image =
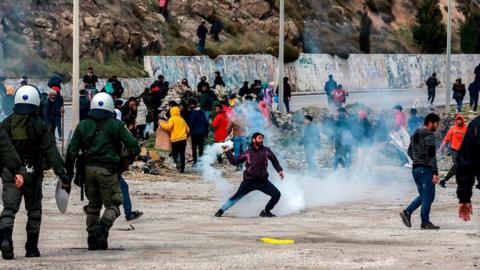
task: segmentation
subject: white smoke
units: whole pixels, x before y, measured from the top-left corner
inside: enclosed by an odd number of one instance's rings
[[[324,169],[313,175],[290,170],[285,170],[286,175],[285,180],[280,180],[276,172],[270,167],[270,180],[280,191],[282,195],[279,202],[272,211],[277,215],[283,216],[298,213],[306,209],[319,206],[331,206],[351,202],[358,202],[371,199],[377,199],[392,202],[402,197],[413,189],[412,181],[409,169],[400,167],[386,167],[382,164],[378,164],[378,159],[374,152],[366,150],[363,154],[358,156],[354,167],[349,171],[341,169],[335,172],[330,169]],[[221,144],[216,144],[207,147],[201,162],[202,177],[215,185],[219,202],[219,207],[234,194],[241,180],[233,184],[224,178],[221,171],[213,167],[221,148]],[[250,217],[257,216],[267,203],[270,198],[259,191],[254,191],[243,198],[233,207],[228,211],[234,215],[241,217]]]

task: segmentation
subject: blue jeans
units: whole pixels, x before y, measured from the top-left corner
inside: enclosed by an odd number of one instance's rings
[[[412,172],[417,188],[419,196],[413,200],[406,210],[411,215],[415,210],[421,206],[421,216],[422,224],[426,224],[429,223],[429,215],[431,207],[435,197],[435,185],[432,180],[433,180],[433,173],[431,169],[423,167],[415,168]]]
[[[119,181],[122,194],[123,201],[122,203],[124,210],[125,217],[127,217],[131,215],[132,210],[132,206],[129,194],[129,187],[127,183],[121,174],[119,174]]]
[[[455,98],[457,104],[456,108],[458,112],[461,112],[463,103],[463,98]]]
[[[315,157],[316,147],[313,145],[304,144],[304,151],[309,170],[316,170]]]
[[[233,140],[234,154],[235,158],[238,158],[242,152],[246,149],[246,137],[242,136],[236,136],[232,138],[234,139]]]

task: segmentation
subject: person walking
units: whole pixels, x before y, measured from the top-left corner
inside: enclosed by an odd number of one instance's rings
[[[467,130],[467,126],[465,123],[464,115],[458,114],[455,119],[455,125],[450,128],[445,137],[439,150],[440,153],[444,152],[446,145],[450,144],[450,156],[451,154],[453,164],[444,179],[441,180],[439,184],[442,188],[446,188],[446,182],[452,177],[456,174],[456,162],[457,154],[459,150]]]
[[[469,86],[468,91],[469,89],[470,103],[470,111],[472,112],[476,112],[477,110],[479,97],[480,87],[480,77],[476,78],[475,78],[474,82],[472,82]]]
[[[233,138],[232,137],[233,143],[234,157],[237,158],[246,150],[247,143],[246,132],[246,118],[242,111],[242,107],[235,107],[233,116],[230,119],[227,130],[227,134],[232,134]],[[239,170],[242,168],[238,165],[237,170]]]
[[[344,89],[343,88],[343,87],[340,83],[337,88],[330,93],[332,99],[332,103],[333,103],[336,109],[343,107],[346,102],[346,97],[350,94]]]
[[[138,140],[143,141],[145,140],[145,131],[147,120],[148,111],[147,106],[146,106],[141,98],[137,99],[137,106],[136,117],[135,122],[136,130],[135,134]]]
[[[326,94],[328,103],[330,105],[332,104],[333,98],[331,94],[338,86],[337,87],[337,82],[334,80],[333,75],[329,75],[328,77],[329,77],[328,81],[325,82],[324,90]]]
[[[284,96],[283,100],[286,108],[287,113],[290,113],[290,108],[291,90],[291,86],[289,83],[289,79],[288,77],[284,77],[283,84],[284,82]],[[279,90],[277,86],[276,94],[278,97],[278,94]]]
[[[203,156],[203,149],[205,144],[205,140],[208,136],[208,130],[210,126],[206,117],[205,116],[205,112],[198,106],[198,102],[194,99],[190,99],[188,102],[190,109],[190,118],[188,121],[188,125],[190,129],[190,135],[192,139],[192,153],[193,165],[195,166],[198,161],[198,157]]]
[[[441,228],[433,224],[430,220],[430,210],[435,197],[435,186],[439,181],[436,154],[435,132],[439,125],[440,119],[438,115],[432,113],[427,115],[424,121],[424,126],[418,129],[412,137],[411,142],[408,149],[408,153],[413,162],[413,166],[412,173],[418,190],[419,196],[413,200],[409,206],[400,213],[403,222],[407,227],[411,227],[411,216],[415,210],[421,206],[421,229],[428,230],[437,230]]]
[[[453,97],[456,101],[457,105],[456,110],[457,113],[461,113],[462,110],[463,100],[466,94],[465,84],[462,84],[462,82],[461,78],[458,78],[454,84],[452,89],[453,91]]]
[[[246,167],[243,174],[243,180],[239,187],[237,192],[216,212],[215,216],[220,217],[230,208],[236,204],[239,200],[249,193],[256,190],[260,191],[271,197],[264,210],[261,211],[260,216],[263,217],[276,217],[271,211],[273,209],[280,199],[281,195],[280,191],[268,180],[268,161],[270,161],[282,180],[284,177],[284,172],[276,156],[268,147],[264,146],[264,136],[260,133],[254,133],[251,138],[251,143],[250,148],[243,153],[237,158],[232,155],[232,151],[227,147],[223,148],[226,154],[228,159],[232,165],[237,166],[244,163]]]
[[[346,108],[338,108],[338,118],[335,122],[334,127],[335,128],[334,132],[335,154],[333,165],[333,169],[336,170],[340,164],[346,169],[350,169],[352,162],[352,146],[354,142],[352,127]]]
[[[181,116],[179,107],[175,106],[170,109],[170,117],[167,123],[160,123],[161,128],[170,132],[170,139],[172,146],[172,155],[174,160],[176,164],[177,169],[181,173],[185,173],[185,154],[187,142],[188,135],[190,131],[189,127],[185,121]]]
[[[120,214],[119,206],[123,203],[119,179],[121,168],[122,152],[128,153],[128,159],[132,161],[140,152],[140,148],[136,139],[129,131],[124,123],[113,118],[114,102],[113,97],[106,93],[99,93],[92,98],[91,105],[90,118],[82,121],[77,125],[67,150],[66,163],[67,174],[73,178],[75,163],[82,151],[85,163],[85,175],[86,195],[88,199],[88,205],[84,208],[87,215],[86,221],[88,236],[87,241],[89,250],[108,250],[108,239],[110,229]],[[100,218],[100,215],[103,205],[105,210]],[[124,152],[119,146],[123,144]]]
[[[437,74],[435,73],[433,73],[431,77],[428,78],[426,82],[428,97],[428,101],[431,107],[433,104],[435,99],[436,91],[436,87],[441,83],[437,78]]]
[[[23,196],[27,217],[26,229],[27,233],[27,240],[25,245],[26,257],[40,257],[38,245],[42,216],[42,187],[45,167],[47,163],[61,180],[64,188],[69,192],[72,178],[67,176],[63,160],[56,146],[54,136],[50,131],[48,126],[39,115],[40,93],[38,89],[31,85],[25,85],[16,90],[15,98],[14,113],[5,119],[0,125],[0,130],[8,134],[8,138],[3,138],[0,144],[4,145],[11,141],[15,148],[15,154],[11,150],[7,152],[12,160],[10,165],[2,171],[1,175],[3,186],[3,210],[0,216],[0,249],[2,253],[2,258],[8,260],[14,259],[14,249],[12,235],[16,215],[19,210]],[[21,164],[14,162],[20,156]],[[14,175],[22,175],[20,177]]]

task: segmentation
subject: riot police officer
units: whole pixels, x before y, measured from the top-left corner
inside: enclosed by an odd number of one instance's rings
[[[39,257],[38,243],[42,214],[42,191],[43,173],[45,169],[52,167],[55,173],[62,181],[65,187],[69,187],[71,180],[66,174],[63,161],[56,145],[55,140],[47,125],[39,116],[40,94],[39,90],[31,85],[25,85],[17,89],[14,98],[14,113],[5,119],[0,125],[0,129],[7,133],[21,161],[19,172],[23,177],[24,181],[23,187],[19,188],[14,181],[13,171],[4,169],[2,173],[3,187],[3,202],[4,208],[0,216],[0,229],[2,233],[2,240],[0,244],[3,259],[14,259],[12,234],[15,216],[19,209],[23,196],[28,218],[26,229],[27,233],[27,241],[25,245],[26,257]]]
[[[120,163],[122,158],[122,152],[127,153],[130,158],[139,155],[140,148],[135,138],[129,131],[124,123],[113,118],[114,108],[114,101],[108,93],[99,93],[91,100],[91,109],[89,113],[89,119],[81,120],[74,132],[67,151],[66,162],[68,176],[73,176],[74,165],[81,151],[85,166],[84,170],[85,176],[86,193],[89,204],[84,208],[87,215],[86,221],[88,236],[87,241],[89,250],[108,250],[108,239],[109,231],[120,212],[119,207],[122,203],[122,197],[119,182]],[[105,209],[103,215],[99,217],[103,205]]]

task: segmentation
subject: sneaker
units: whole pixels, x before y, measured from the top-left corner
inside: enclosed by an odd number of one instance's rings
[[[411,227],[411,214],[407,214],[409,213],[405,210],[404,210],[400,213],[400,217],[401,217],[404,224],[409,228]]]
[[[421,229],[424,230],[439,230],[440,228],[441,227],[437,226],[430,222],[429,222],[425,224],[423,224],[421,225]]]
[[[446,188],[446,180],[442,180],[439,182],[439,186],[443,188]]]
[[[269,211],[263,210],[262,211],[259,216],[262,217],[276,217],[276,215],[275,215]]]
[[[143,212],[137,211],[132,211],[130,215],[126,216],[126,220],[129,222],[135,220],[139,218],[143,215]]]
[[[220,209],[215,213],[215,217],[220,217],[224,214],[224,210]]]

